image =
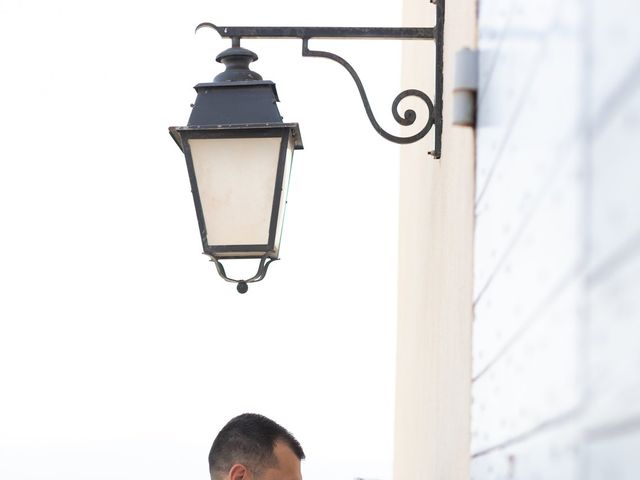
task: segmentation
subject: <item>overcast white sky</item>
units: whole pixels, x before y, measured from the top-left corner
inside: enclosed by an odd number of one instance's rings
[[[206,459],[214,435],[231,416],[247,411],[263,412],[293,431],[308,452],[303,471],[306,480],[391,478],[395,355],[398,147],[381,139],[369,125],[352,80],[341,66],[323,59],[301,58],[301,41],[243,41],[261,57],[253,69],[277,84],[285,121],[299,121],[306,149],[295,155],[280,261],[273,264],[266,278],[242,296],[219,277],[202,252],[184,159],[167,132],[168,125],[186,125],[196,83],[211,80],[221,69],[213,58],[230,44],[212,31],[192,32],[202,20],[222,25],[302,25],[401,26],[400,2],[339,1],[146,1],[0,0],[0,124],[3,134],[0,175],[0,479],[208,479]],[[389,105],[399,90],[400,43],[379,41],[315,42],[310,45],[344,55],[360,72],[380,123],[394,130]]]

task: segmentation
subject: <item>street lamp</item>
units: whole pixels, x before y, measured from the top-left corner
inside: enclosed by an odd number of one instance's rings
[[[276,104],[278,98],[275,85],[249,69],[249,64],[257,59],[257,54],[239,46],[239,40],[234,40],[232,47],[219,54],[216,60],[226,65],[226,70],[215,77],[213,82],[196,85],[197,96],[187,127],[170,127],[170,133],[185,155],[204,253],[210,256],[215,263],[219,273],[225,280],[236,283],[239,293],[246,293],[249,283],[262,280],[270,263],[278,257],[293,151],[303,148],[298,123],[283,123]],[[238,258],[261,259],[255,276],[246,280],[235,280],[228,277],[220,260]]]
[[[221,36],[232,40],[232,46],[218,55],[217,60],[227,68],[211,82],[196,85],[197,96],[187,127],[170,127],[170,133],[185,155],[204,253],[215,263],[218,273],[227,281],[236,283],[239,293],[246,293],[249,283],[262,281],[270,264],[278,258],[293,151],[303,148],[298,123],[283,123],[276,104],[278,97],[274,84],[249,69],[249,64],[258,59],[256,54],[240,46],[240,38],[298,38],[302,40],[302,56],[329,59],[342,65],[353,78],[372,126],[384,138],[394,143],[407,144],[417,142],[435,127],[435,146],[429,153],[440,159],[443,120],[442,113],[444,17],[444,0],[430,0],[436,4],[436,26],[432,28],[277,27],[222,27],[203,22],[196,29],[207,27],[215,29]],[[413,135],[404,137],[393,135],[382,128],[373,115],[363,84],[352,66],[344,59],[333,53],[308,49],[308,41],[313,38],[353,38],[435,40],[435,102],[422,91],[414,89],[404,90],[392,101],[393,118],[402,126],[414,125],[417,116],[414,110],[408,109],[401,115],[398,110],[400,102],[407,97],[415,97],[423,101],[428,110],[428,117],[422,129]],[[245,280],[236,280],[228,277],[220,260],[240,258],[259,259],[258,270],[254,276]]]

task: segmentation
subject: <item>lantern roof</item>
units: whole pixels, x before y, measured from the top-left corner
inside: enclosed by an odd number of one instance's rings
[[[182,150],[182,145],[180,132],[186,130],[247,129],[283,127],[294,129],[294,149],[303,149],[298,124],[284,124],[277,106],[279,99],[275,84],[271,81],[265,80],[257,73],[249,69],[249,64],[259,57],[253,52],[239,46],[239,42],[218,55],[216,60],[225,65],[226,70],[215,77],[213,82],[199,83],[194,87],[197,93],[196,101],[192,106],[192,110],[187,127],[172,127],[169,132]]]

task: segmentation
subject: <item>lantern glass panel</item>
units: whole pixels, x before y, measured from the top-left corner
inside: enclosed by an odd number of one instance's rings
[[[269,240],[274,194],[282,137],[244,138],[192,138],[188,140],[207,233],[207,243],[211,246],[242,245],[267,245]]]

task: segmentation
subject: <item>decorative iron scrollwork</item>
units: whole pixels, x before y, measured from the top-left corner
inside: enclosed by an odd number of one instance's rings
[[[383,129],[377,121],[373,113],[365,90],[363,84],[354,68],[345,60],[336,54],[324,51],[312,50],[308,48],[308,38],[303,39],[302,57],[313,57],[326,58],[335,61],[344,67],[352,77],[357,87],[363,103],[365,110],[370,122],[375,130],[383,137],[392,142],[400,144],[408,144],[416,142],[425,136],[430,130],[435,122],[435,118],[434,105],[431,99],[423,92],[419,90],[413,89],[406,90],[402,92],[394,99],[391,110],[394,118],[398,123],[404,126],[409,126],[415,124],[416,116],[415,110],[407,109],[402,116],[399,113],[399,104],[405,98],[413,96],[419,98],[424,101],[428,108],[429,114],[426,125],[421,131],[414,135],[407,137],[399,137],[391,134]]]

